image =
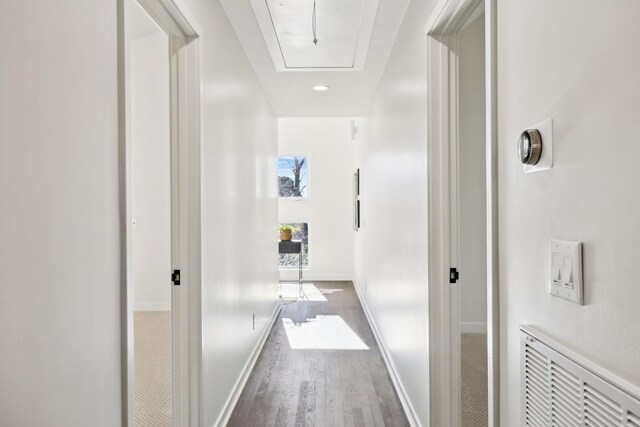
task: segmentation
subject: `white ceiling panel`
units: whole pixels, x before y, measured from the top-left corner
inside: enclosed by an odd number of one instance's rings
[[[311,23],[314,0],[220,0],[230,21],[248,56],[278,116],[283,117],[320,116],[361,116],[367,113],[374,93],[408,6],[410,0],[317,0],[317,30],[318,44],[314,47]],[[311,90],[314,85],[326,85],[330,87],[330,91],[318,92]]]
[[[331,68],[355,69],[358,50],[364,51],[360,56],[365,58],[371,34],[373,20],[377,6],[377,0],[364,2],[363,0],[316,0],[316,35],[319,43],[313,44],[312,20],[314,0],[254,0],[253,5],[254,9],[267,8],[269,22],[261,22],[261,28],[265,35],[265,39],[273,40],[274,34],[277,45],[270,48],[274,56],[273,60],[276,69]],[[261,12],[258,16],[266,16]],[[359,68],[364,64],[358,64]]]
[[[266,3],[270,13],[273,26],[286,68],[350,68],[354,66],[362,6],[362,1],[318,0],[316,14],[316,33],[318,37],[318,44],[313,43],[312,21],[313,9],[313,0],[267,0]]]

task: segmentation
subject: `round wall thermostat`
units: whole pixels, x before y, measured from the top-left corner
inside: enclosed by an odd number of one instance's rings
[[[521,162],[526,165],[536,165],[540,158],[542,150],[542,138],[540,132],[536,129],[526,129],[520,136],[518,143],[518,154]]]

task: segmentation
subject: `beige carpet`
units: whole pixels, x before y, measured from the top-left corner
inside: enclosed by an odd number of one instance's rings
[[[134,318],[134,335],[135,339],[134,356],[135,412],[135,426],[152,426],[157,427],[172,426],[172,399],[171,358],[171,312],[136,312]]]
[[[461,379],[462,385],[461,408],[461,427],[484,427],[488,425],[487,357],[487,334],[461,334]]]

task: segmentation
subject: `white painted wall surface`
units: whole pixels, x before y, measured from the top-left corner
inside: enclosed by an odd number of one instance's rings
[[[117,2],[100,0],[90,2],[9,0],[2,2],[0,17],[0,144],[0,281],[3,293],[0,308],[0,425],[17,426],[121,425],[120,310],[117,78]],[[277,219],[277,199],[273,178],[276,173],[277,125],[271,109],[249,63],[218,2],[203,0],[176,0],[201,37],[202,118],[203,336],[203,422],[207,427],[215,424],[277,303],[277,238],[273,232]],[[257,315],[256,330],[252,329],[252,313]]]
[[[86,2],[70,1],[4,0],[0,7],[0,218],[0,426],[121,426],[119,211],[118,180],[116,1],[107,0]]]
[[[279,118],[278,123],[278,148],[280,155],[309,155],[309,200],[279,200],[279,222],[305,222],[309,223],[310,268],[304,272],[304,280],[353,280],[354,227],[353,222],[353,175],[355,171],[353,153],[354,142],[350,140],[350,118]],[[280,275],[282,280],[297,280],[299,271],[282,269]],[[277,229],[274,233],[277,239]]]
[[[426,40],[424,26],[433,2],[411,2],[380,82],[369,114],[364,120],[363,132],[358,141],[363,227],[356,235],[356,266],[357,284],[392,361],[405,393],[422,425],[428,425],[429,413],[429,383],[427,239],[427,206],[426,139]]]
[[[519,325],[524,323],[538,326],[636,385],[640,385],[640,285],[640,220],[640,199],[637,187],[640,177],[637,160],[640,156],[638,137],[640,133],[640,51],[636,48],[640,35],[640,6],[637,1],[625,0],[604,4],[596,0],[578,1],[527,0],[516,2],[498,2],[498,50],[499,166],[501,374],[501,426],[520,425],[520,398]],[[585,306],[579,306],[547,294],[548,242],[554,238],[584,242]],[[517,160],[515,142],[522,130],[547,118],[554,119],[553,169],[525,175]],[[544,31],[522,31],[525,27]]]
[[[485,158],[486,142],[485,107],[484,13],[474,21],[464,28],[459,37],[459,116],[460,124],[458,164],[459,168],[459,260],[458,265],[460,273],[459,287],[460,293],[460,316],[462,332],[486,332],[487,305],[486,300],[486,197]]]
[[[130,78],[131,97],[130,104],[131,111],[129,132],[131,139],[131,166],[132,216],[135,220],[132,239],[132,265],[134,293],[134,310],[139,311],[169,311],[171,307],[171,249],[170,138],[169,60],[168,36],[157,27],[154,32],[131,42],[130,59],[131,63]]]
[[[261,86],[219,2],[206,0],[182,0],[177,3],[192,21],[200,37],[202,92],[202,152],[202,202],[203,360],[202,396],[203,425],[208,427],[216,424],[227,406],[232,393],[278,303],[277,234],[277,196],[275,181],[277,174],[277,121]],[[256,314],[255,331],[251,319]]]

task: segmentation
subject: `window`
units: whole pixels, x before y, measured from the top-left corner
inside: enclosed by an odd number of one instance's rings
[[[282,223],[279,225],[289,225],[294,227],[293,237],[292,240],[297,241],[303,241],[302,263],[302,267],[309,267],[309,236],[308,229],[309,231],[308,223]],[[279,254],[279,268],[298,268],[299,256],[298,254]]]
[[[308,166],[309,161],[307,156],[281,156],[278,160],[278,176],[279,198],[305,199],[308,198]]]

